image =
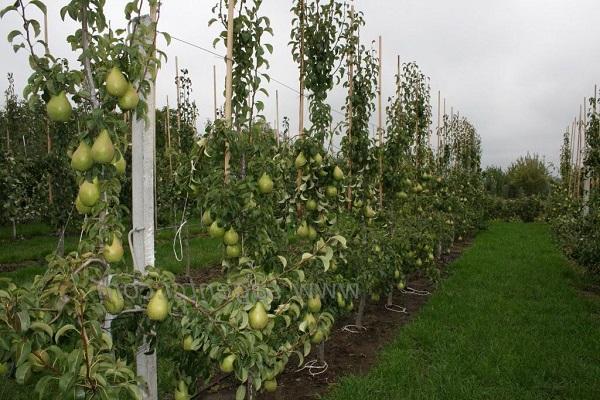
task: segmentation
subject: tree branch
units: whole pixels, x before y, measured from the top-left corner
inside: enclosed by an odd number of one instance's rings
[[[96,89],[93,77],[89,55],[87,53],[89,49],[88,27],[87,14],[87,2],[82,4],[82,38],[83,60],[84,67],[86,75],[87,85],[90,92],[91,101],[94,109],[100,109],[101,107],[100,103],[96,96]]]

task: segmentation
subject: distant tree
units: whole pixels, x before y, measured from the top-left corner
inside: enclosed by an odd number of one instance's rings
[[[561,147],[560,160],[560,178],[564,186],[568,185],[572,171],[571,164],[571,153],[570,134],[567,128],[563,136],[563,146]]]
[[[506,175],[508,183],[508,197],[514,198],[518,197],[539,195],[544,196],[548,193],[550,185],[550,175],[548,167],[543,159],[536,154],[532,155],[528,153],[526,156],[518,158],[508,169]]]
[[[501,167],[495,166],[488,166],[483,172],[484,187],[488,193],[500,197],[505,197],[507,188],[507,177],[505,173]]]

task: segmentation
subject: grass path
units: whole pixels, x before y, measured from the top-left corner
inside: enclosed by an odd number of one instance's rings
[[[378,365],[365,377],[347,377],[327,398],[331,400],[364,399],[511,399],[571,399],[575,400],[600,399],[600,300],[583,295],[577,291],[577,275],[552,243],[547,226],[539,224],[494,223],[489,230],[480,234],[471,248],[450,267],[450,276],[414,321],[399,332],[397,339],[383,350]]]

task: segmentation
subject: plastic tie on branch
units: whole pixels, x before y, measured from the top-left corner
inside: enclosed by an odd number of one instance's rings
[[[407,314],[407,310],[406,307],[404,307],[394,304],[386,304],[385,307],[385,309],[392,312],[401,313]]]
[[[431,294],[429,291],[425,290],[420,290],[412,288],[407,286],[406,288],[401,290],[401,293],[405,294],[409,294],[421,296],[427,296]]]
[[[177,261],[180,262],[183,260],[183,247],[181,234],[183,227],[187,224],[187,220],[184,220],[179,226],[175,234],[173,241],[173,249],[174,255]],[[179,253],[181,254],[178,254],[177,249],[177,241],[179,244]]]
[[[189,195],[187,192],[186,196],[183,209],[181,222],[175,234],[173,241],[173,250],[175,258],[179,262],[183,261],[183,247],[181,234],[183,227],[189,222],[185,218],[186,212],[187,210],[187,206]],[[180,255],[178,255],[176,247],[177,241],[179,242],[179,249]]]
[[[308,370],[308,373],[312,376],[316,376],[322,374],[327,371],[328,367],[328,363],[325,361],[321,364],[318,359],[314,359],[304,364],[302,368],[296,370],[295,372],[300,372],[306,369]]]
[[[342,331],[354,334],[359,334],[363,333],[367,331],[367,328],[364,326],[362,326],[350,324],[345,326],[340,330]]]

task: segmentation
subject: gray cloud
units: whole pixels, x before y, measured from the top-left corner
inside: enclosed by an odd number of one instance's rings
[[[474,0],[372,1],[356,1],[356,6],[364,11],[367,25],[361,33],[362,40],[374,40],[382,34],[384,43],[384,97],[392,95],[396,56],[400,55],[403,61],[417,61],[425,73],[431,77],[432,101],[435,109],[437,91],[441,90],[448,103],[473,121],[482,137],[484,149],[484,164],[508,165],[512,160],[528,151],[545,155],[548,160],[556,163],[564,129],[578,112],[584,96],[592,95],[600,58],[596,50],[600,29],[596,16],[600,14],[600,3],[596,0],[518,0],[488,1]],[[195,98],[203,120],[212,117],[212,65],[217,64],[219,92],[223,89],[224,64],[221,59],[175,41],[166,50],[169,58],[158,78],[158,104],[165,104],[167,95],[172,105],[175,101],[174,72],[175,55],[179,58],[180,67],[188,68],[194,84]],[[213,1],[197,0],[173,0],[165,2],[161,18],[160,29],[210,49],[219,28],[208,28]],[[287,46],[291,18],[289,1],[267,0],[264,4],[264,14],[270,17],[276,35],[271,41],[275,48],[270,71],[271,76],[297,87],[297,70]],[[15,55],[3,39],[0,43],[0,76],[13,71],[20,92],[29,73],[25,52]],[[274,91],[279,89],[281,115],[290,116],[293,130],[297,128],[297,94],[273,82],[267,87],[271,94],[265,113],[270,122],[274,120]],[[74,57],[63,39],[75,26],[60,21],[56,4],[48,1],[50,16],[50,44],[53,52],[61,56]],[[114,27],[123,23],[122,1],[108,1],[107,11]],[[0,22],[0,36],[4,38],[19,22],[15,17],[7,17]],[[337,89],[331,96],[332,103],[337,110],[342,108],[344,93]],[[5,90],[7,82],[4,78],[0,82],[0,90]]]

